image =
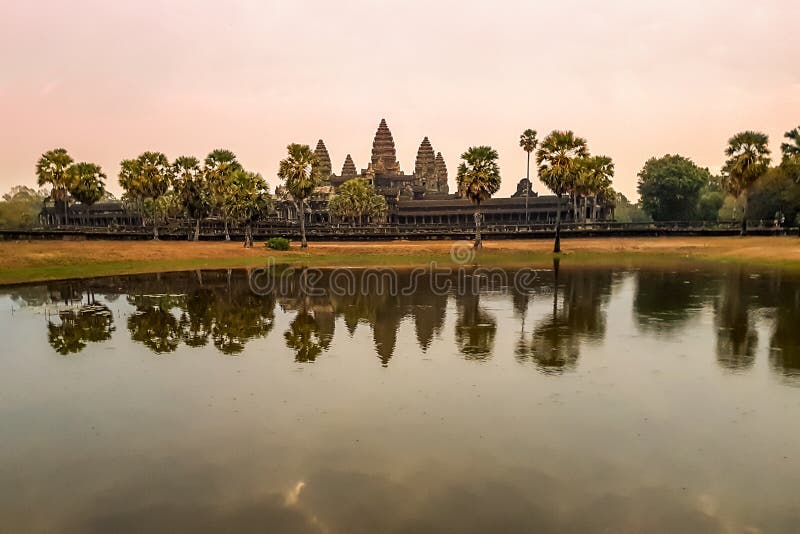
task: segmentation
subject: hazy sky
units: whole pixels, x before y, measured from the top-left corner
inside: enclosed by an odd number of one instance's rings
[[[99,162],[109,176],[108,185],[117,193],[118,162],[146,150],[160,150],[172,158],[186,153],[202,157],[213,148],[231,148],[247,168],[261,172],[272,184],[287,143],[326,141],[337,174],[348,151],[359,169],[366,166],[379,119],[385,117],[394,136],[402,169],[411,173],[418,144],[426,134],[447,160],[452,188],[460,153],[470,145],[490,144],[499,150],[503,180],[502,195],[509,195],[525,172],[525,156],[517,144],[522,129],[533,128],[542,136],[553,129],[571,129],[588,139],[591,152],[612,156],[616,163],[615,188],[629,195],[636,191],[636,174],[649,156],[678,152],[715,171],[720,166],[727,137],[741,129],[759,129],[769,134],[776,153],[783,133],[800,123],[800,4],[797,0],[543,1],[418,1],[376,2],[346,0],[228,1],[0,0],[0,192],[18,183],[33,185],[35,160],[46,149],[63,146],[77,159]]]

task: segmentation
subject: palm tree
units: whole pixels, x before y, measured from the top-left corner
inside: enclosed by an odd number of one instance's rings
[[[723,174],[725,187],[734,197],[745,196],[742,220],[741,235],[746,235],[747,229],[747,198],[750,187],[768,170],[770,162],[770,151],[768,147],[768,135],[753,131],[743,131],[730,138],[725,153],[728,158],[723,167]]]
[[[614,164],[611,158],[606,156],[591,156],[580,159],[579,164],[578,192],[585,197],[592,197],[592,220],[596,219],[597,211],[597,201],[598,197],[609,190],[614,173]],[[584,221],[586,208],[584,204]]]
[[[232,151],[225,149],[217,149],[208,154],[204,162],[204,174],[210,190],[212,202],[224,221],[225,240],[229,242],[230,238],[228,223],[231,213],[226,207],[225,200],[231,175],[236,171],[241,170],[242,166],[238,161],[236,156]]]
[[[249,172],[242,170],[237,170],[231,175],[226,204],[231,206],[231,213],[238,222],[245,224],[245,236],[244,247],[249,249],[253,247],[252,228],[252,222],[258,218],[268,207],[271,201],[268,184],[260,174]]]
[[[73,165],[69,168],[69,183],[68,187],[70,195],[82,204],[88,207],[99,201],[105,196],[106,192],[104,184],[106,177],[100,166],[93,163],[80,162]]]
[[[800,125],[784,134],[784,138],[788,138],[789,142],[780,144],[785,159],[796,157],[800,157]]]
[[[126,192],[126,197],[133,202],[144,219],[149,216],[153,224],[153,240],[159,240],[158,228],[159,212],[158,199],[169,191],[172,180],[172,169],[166,156],[160,152],[148,152],[143,153],[134,160],[122,160],[119,176],[119,183]]]
[[[211,197],[205,175],[202,171],[199,160],[192,156],[183,156],[176,158],[172,166],[174,179],[173,186],[184,208],[186,215],[190,222],[193,217],[195,221],[194,232],[190,237],[193,241],[199,241],[199,226],[202,218],[207,217],[211,204]]]
[[[474,217],[476,226],[476,233],[474,248],[482,248],[481,229],[481,222],[482,216],[480,210],[481,202],[487,200],[500,189],[501,178],[497,161],[499,156],[496,150],[489,146],[476,146],[469,149],[460,156],[464,161],[458,166],[457,179],[460,194],[471,200],[475,207]]]
[[[301,237],[301,248],[308,248],[305,227],[305,201],[321,183],[316,157],[308,145],[292,143],[287,146],[288,157],[280,161],[278,176],[285,181],[286,188],[299,206]]]
[[[529,212],[528,210],[531,185],[530,174],[530,159],[531,153],[535,150],[538,143],[536,130],[527,129],[520,135],[520,146],[527,154],[526,188],[525,208],[526,216],[526,222],[529,222]]]
[[[561,196],[572,189],[577,179],[579,172],[578,161],[588,155],[587,143],[585,139],[578,137],[571,131],[562,131],[554,130],[542,142],[536,156],[540,179],[557,197],[557,208],[554,253],[560,253],[561,205]]]
[[[64,205],[64,223],[67,224],[69,194],[68,189],[69,173],[69,169],[73,162],[73,160],[64,148],[57,148],[44,153],[37,162],[36,167],[37,182],[40,187],[48,184],[52,186],[51,197],[54,202],[62,201]]]

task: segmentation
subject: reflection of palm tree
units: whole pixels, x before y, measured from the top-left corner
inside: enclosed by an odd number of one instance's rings
[[[287,347],[295,351],[295,361],[301,363],[314,362],[318,356],[322,353],[324,343],[320,336],[319,325],[313,316],[309,312],[301,311],[296,316],[290,325],[289,329],[285,332],[284,337],[286,341]]]
[[[455,327],[455,339],[460,352],[468,359],[477,360],[484,360],[491,357],[497,328],[497,324],[495,318],[480,306],[480,298],[478,294],[470,292],[458,298],[458,316]]]
[[[611,271],[569,271],[560,274],[559,261],[554,259],[553,304],[552,314],[548,316],[535,327],[530,342],[522,339],[517,343],[516,352],[517,359],[522,362],[531,359],[539,370],[547,374],[559,374],[576,366],[580,353],[580,342],[599,340],[605,335],[605,315],[602,304],[609,294],[612,278]],[[565,278],[560,310],[559,308],[559,277]]]
[[[633,305],[634,314],[642,330],[673,331],[683,326],[710,298],[714,289],[709,276],[696,272],[679,272],[640,270],[637,275],[637,282]]]
[[[744,274],[740,269],[735,273],[730,273],[726,278],[722,292],[722,297],[715,302],[715,321],[717,328],[717,358],[720,365],[731,370],[745,369],[753,366],[758,339],[758,335],[750,316],[748,303],[749,299],[744,282]]]
[[[238,354],[243,351],[246,343],[251,339],[265,337],[272,329],[274,322],[274,298],[270,296],[260,296],[247,293],[233,296],[229,299],[222,297],[216,299],[213,307],[214,324],[211,330],[214,346],[225,354]]]
[[[81,352],[86,346],[87,342],[99,342],[109,340],[114,330],[112,313],[106,306],[93,304],[82,307],[78,310],[66,310],[59,313],[60,324],[48,321],[48,341],[55,351],[63,355]]]
[[[773,334],[770,343],[770,359],[771,367],[785,376],[796,378],[800,378],[800,324],[800,289],[788,290],[784,287],[778,289],[778,301],[775,308],[775,324]]]
[[[177,320],[168,307],[156,304],[148,306],[137,306],[137,310],[129,317],[127,326],[131,334],[131,339],[141,343],[157,354],[172,352],[176,350],[179,344],[181,336],[181,331]]]

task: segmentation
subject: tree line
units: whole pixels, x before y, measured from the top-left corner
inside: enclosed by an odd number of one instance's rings
[[[715,176],[706,168],[701,168],[688,158],[680,155],[668,155],[648,160],[639,174],[638,188],[641,208],[655,221],[696,219],[714,221],[725,219],[741,221],[741,233],[746,234],[748,220],[774,221],[787,225],[797,222],[800,215],[800,126],[783,134],[786,141],[781,144],[781,158],[777,164],[772,164],[768,135],[760,132],[750,131],[740,132],[730,138],[724,152],[726,157],[720,176]]]

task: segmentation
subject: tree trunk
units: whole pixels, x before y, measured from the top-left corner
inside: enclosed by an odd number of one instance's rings
[[[159,240],[158,223],[155,219],[153,222],[153,240]]]
[[[229,241],[231,240],[229,230],[228,218],[224,216],[224,225],[225,241]]]
[[[560,253],[561,249],[560,244],[561,218],[561,194],[557,194],[557,206],[556,223],[555,232],[554,253]]]
[[[195,221],[195,227],[194,232],[193,241],[198,242],[199,240],[200,219],[199,216]]]
[[[482,248],[481,227],[481,220],[482,216],[480,210],[480,202],[476,202],[474,216],[475,223],[476,229],[476,235],[474,244],[474,248],[477,249]]]
[[[307,248],[308,246],[306,237],[305,222],[305,207],[304,202],[301,198],[299,207],[300,209],[300,218],[301,240],[301,248]]]
[[[746,190],[744,193],[744,199],[742,212],[742,216],[740,236],[746,236],[747,232],[747,222],[748,200],[748,193]]]
[[[526,186],[525,209],[526,223],[529,223],[529,200],[531,184],[530,179],[530,152],[527,152],[527,157]]]

